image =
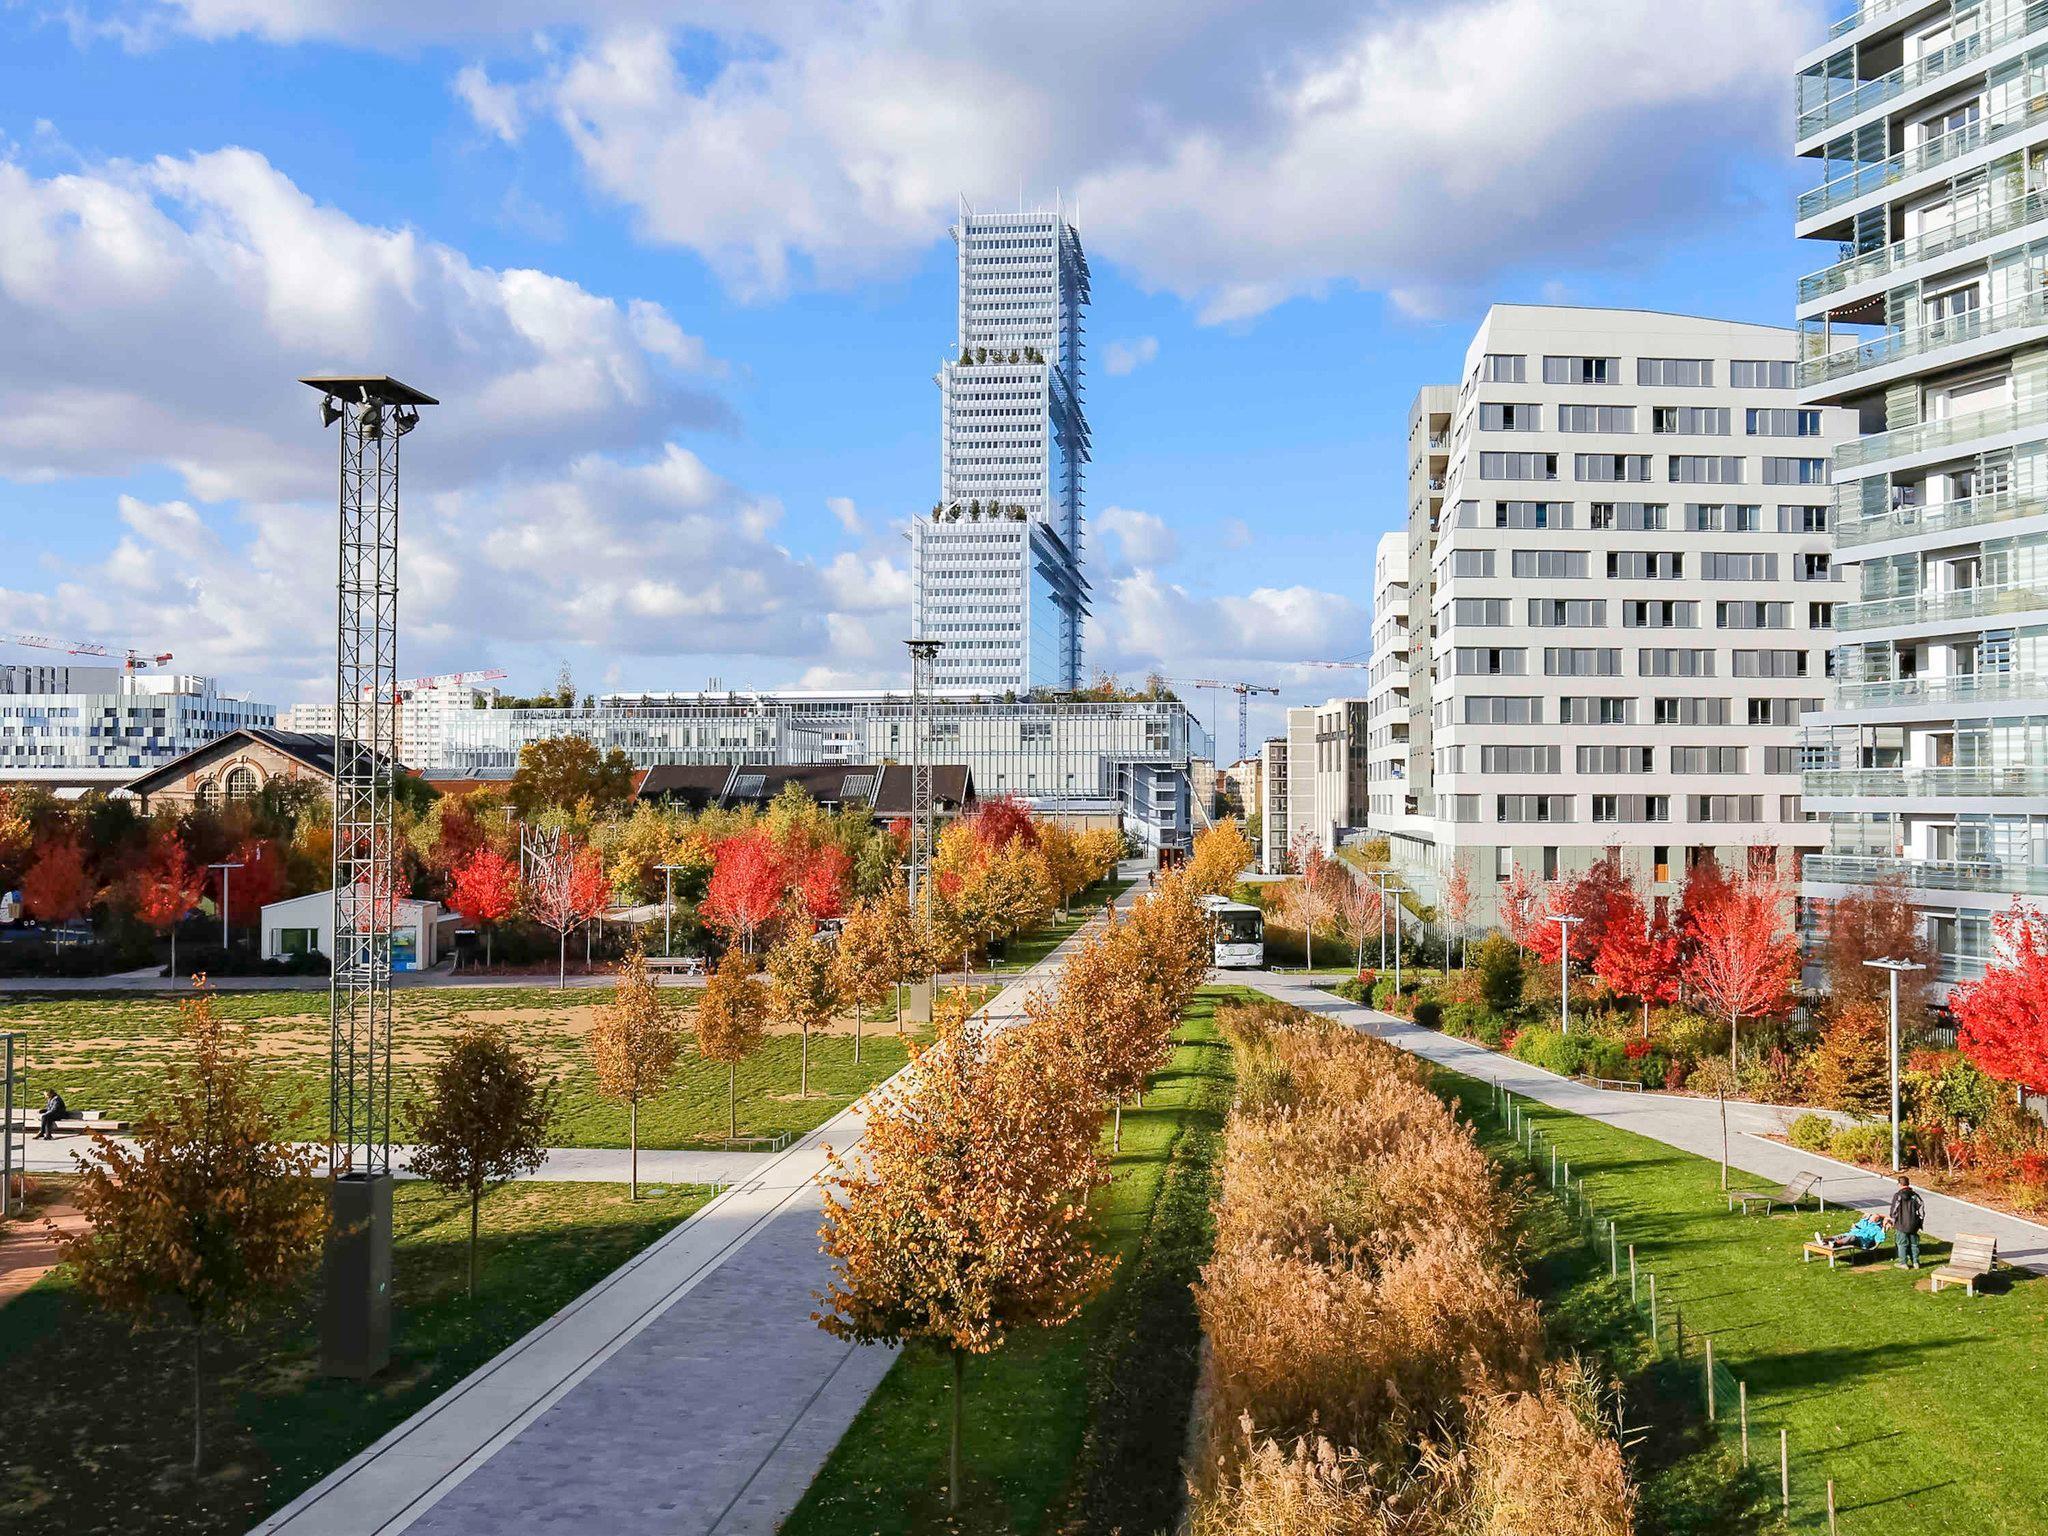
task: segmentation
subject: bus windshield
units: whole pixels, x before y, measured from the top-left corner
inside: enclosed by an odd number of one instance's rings
[[[1256,910],[1232,910],[1218,913],[1215,917],[1217,940],[1224,943],[1256,943],[1262,940],[1262,917]]]

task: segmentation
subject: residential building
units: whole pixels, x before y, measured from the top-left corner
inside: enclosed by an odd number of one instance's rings
[[[911,525],[912,633],[942,644],[935,666],[935,687],[947,694],[1018,694],[1080,687],[1088,588],[1082,569],[1083,475],[1090,449],[1083,403],[1083,310],[1089,299],[1089,272],[1077,230],[1064,209],[978,214],[963,204],[953,234],[958,262],[958,335],[939,371],[942,452],[939,500]]]
[[[1674,895],[1693,859],[1710,853],[1725,864],[1817,850],[1823,836],[1799,805],[1800,719],[1823,706],[1835,582],[1826,487],[1828,453],[1852,428],[1847,412],[1792,404],[1796,335],[1787,329],[1638,311],[1503,305],[1491,309],[1469,348],[1450,423],[1442,509],[1410,516],[1430,520],[1429,603],[1433,633],[1425,648],[1410,576],[1410,651],[1428,650],[1429,794],[1413,822],[1389,819],[1392,855],[1425,900],[1454,859],[1473,883],[1476,921],[1491,921],[1495,888],[1518,866],[1543,879],[1585,868],[1614,850],[1654,897]]]
[[[2048,83],[2048,8],[2006,0],[1977,4],[1870,3],[1844,17],[1798,66],[1797,152],[1811,161],[1813,184],[1797,200],[1796,235],[1825,243],[1826,264],[1798,282],[1798,405],[1857,410],[1864,434],[1835,453],[1832,478],[1835,554],[1848,579],[1833,615],[1837,695],[1811,722],[1805,803],[1828,820],[1826,853],[1804,864],[1804,895],[1823,902],[1888,881],[1904,887],[1921,913],[1939,958],[1937,997],[1953,982],[1979,974],[1990,951],[1990,917],[2017,896],[2048,897]]]
[[[1376,545],[1372,585],[1373,617],[1365,710],[1365,812],[1374,828],[1383,828],[1406,811],[1410,739],[1409,574],[1409,533],[1405,527],[1383,534]]]
[[[0,665],[0,781],[41,783],[64,788],[118,787],[140,771],[161,765],[233,729],[273,725],[277,716],[274,706],[220,690],[214,678],[191,674],[152,673],[119,666]]]
[[[1317,796],[1316,713],[1312,705],[1286,708],[1285,721],[1287,752],[1286,843],[1290,864],[1299,865],[1304,839],[1320,845],[1323,841]]]
[[[1452,421],[1460,394],[1456,385],[1422,386],[1410,407],[1408,449],[1409,470],[1408,567],[1406,590],[1409,718],[1404,792],[1398,810],[1375,829],[1385,831],[1391,840],[1405,836],[1425,846],[1428,842],[1427,824],[1434,805],[1431,777],[1432,710],[1431,685],[1435,638],[1435,538],[1442,521],[1449,466]]]
[[[1326,853],[1334,852],[1346,834],[1365,825],[1368,794],[1367,770],[1368,707],[1366,699],[1332,698],[1320,705],[1292,707],[1286,711],[1288,784],[1286,844],[1291,852],[1304,837]]]
[[[1259,855],[1261,869],[1268,874],[1282,873],[1289,868],[1289,755],[1289,739],[1284,736],[1269,739],[1261,745],[1258,806],[1260,815]]]
[[[472,710],[490,708],[499,690],[458,682],[440,681],[403,693],[398,708],[396,754],[402,762],[438,763],[444,756],[449,719]],[[336,712],[333,702],[298,704],[278,715],[279,729],[307,734],[334,735]]]

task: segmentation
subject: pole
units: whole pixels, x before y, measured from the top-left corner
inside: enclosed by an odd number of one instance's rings
[[[664,958],[672,958],[672,870],[664,866]]]
[[[1561,933],[1560,954],[1560,993],[1561,1033],[1569,1035],[1569,928],[1565,927]]]
[[[229,889],[232,867],[223,865],[222,870],[222,932],[224,953],[229,947]]]
[[[4,1045],[4,1096],[5,1123],[0,1123],[0,1218],[5,1218],[10,1213],[13,1187],[14,1120],[14,1036],[11,1032],[0,1036],[0,1045]]]
[[[1741,1450],[1742,1460],[1745,1467],[1749,1465],[1749,1434],[1746,1381],[1738,1380],[1738,1398],[1741,1436]]]
[[[1780,1433],[1781,1469],[1781,1511],[1789,1517],[1789,1458],[1787,1430],[1781,1427]]]
[[[1717,1089],[1717,1100],[1719,1107],[1721,1134],[1721,1165],[1720,1169],[1721,1187],[1725,1193],[1728,1186],[1728,1132],[1725,1096],[1724,1090]]]
[[[1707,1416],[1710,1423],[1716,1422],[1716,1399],[1714,1375],[1713,1344],[1710,1334],[1705,1341],[1705,1365]]]
[[[1899,1053],[1900,1049],[1899,1013],[1899,969],[1893,968],[1889,970],[1890,994],[1889,1059],[1890,1094],[1890,1134],[1891,1170],[1895,1175],[1900,1171],[1901,1161]]]
[[[1398,900],[1401,888],[1393,887],[1396,903],[1394,912],[1395,932],[1394,963],[1396,986],[1395,1003],[1398,1008],[1401,992],[1402,941],[1402,909]]]
[[[1636,1304],[1638,1300],[1638,1273],[1635,1247],[1632,1243],[1627,1248],[1630,1264],[1631,1304]]]

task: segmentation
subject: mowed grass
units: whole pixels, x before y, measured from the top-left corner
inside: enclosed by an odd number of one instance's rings
[[[394,1190],[394,1347],[390,1368],[368,1384],[317,1376],[317,1334],[310,1294],[244,1336],[216,1340],[209,1348],[206,1470],[195,1488],[189,1474],[192,1393],[188,1336],[165,1330],[132,1332],[126,1322],[89,1304],[60,1269],[0,1311],[0,1530],[79,1533],[196,1533],[237,1536],[453,1385],[702,1206],[708,1189],[642,1185],[642,1200],[631,1204],[621,1184],[524,1183],[504,1186],[484,1200],[479,1294],[473,1303],[464,1294],[467,1206],[423,1184],[401,1183]]]
[[[1011,940],[1006,947],[1004,956],[989,967],[994,974],[1015,975],[1042,961],[1100,911],[1135,883],[1129,879],[1115,878],[1092,886],[1075,898],[1067,914],[1056,914],[1052,922],[1036,932]]]
[[[782,1536],[901,1536],[930,1532],[1142,1531],[1172,1526],[1200,1336],[1188,1286],[1209,1251],[1214,1162],[1233,1081],[1228,1050],[1213,1026],[1213,1006],[1230,992],[1212,988],[1190,1009],[1170,1064],[1153,1081],[1142,1109],[1126,1108],[1113,1180],[1095,1198],[1100,1242],[1120,1260],[1111,1287],[1066,1328],[1017,1333],[1001,1350],[970,1360],[966,1374],[963,1507],[956,1521],[944,1512],[951,1367],[943,1355],[912,1348],[897,1360],[783,1527]]]
[[[556,1086],[557,1116],[550,1140],[568,1147],[622,1147],[629,1136],[627,1107],[600,1096],[586,1046],[589,1019],[608,991],[511,988],[407,989],[394,997],[394,1047],[401,1104],[451,1035],[462,1026],[495,1023],[539,1059]],[[54,1085],[75,1109],[99,1109],[131,1120],[148,1109],[180,1047],[176,998],[123,996],[29,998],[5,1010],[6,1026],[26,1035],[26,1079],[35,1098]],[[906,1063],[910,1042],[889,1023],[863,1027],[858,1062],[848,1023],[831,1033],[815,1033],[810,1044],[809,1097],[799,1097],[801,1042],[797,1034],[773,1033],[737,1072],[738,1119],[741,1135],[801,1134],[817,1127]],[[219,1014],[248,1023],[269,1096],[286,1113],[289,1135],[313,1140],[325,1137],[328,1031],[324,993],[222,992],[214,997]],[[727,1069],[696,1055],[690,1024],[697,998],[695,989],[667,988],[685,1039],[674,1083],[639,1106],[640,1145],[652,1149],[683,1149],[717,1144],[727,1135]],[[974,988],[977,1002],[993,989]]]
[[[1825,1482],[1834,1479],[1840,1531],[1849,1533],[1920,1529],[1986,1536],[2048,1529],[2048,1282],[2024,1271],[2005,1271],[1979,1299],[1927,1290],[1927,1272],[1947,1254],[1947,1244],[1928,1241],[1918,1275],[1895,1269],[1888,1246],[1851,1269],[1801,1264],[1800,1245],[1818,1227],[1842,1231],[1851,1219],[1837,1211],[1745,1217],[1727,1213],[1717,1164],[1575,1115],[1525,1101],[1529,1114],[1585,1183],[1596,1210],[1619,1221],[1622,1278],[1610,1279],[1605,1252],[1591,1253],[1556,1221],[1538,1220],[1530,1249],[1530,1278],[1562,1343],[1618,1357],[1642,1401],[1653,1430],[1641,1450],[1647,1536],[1660,1532],[1777,1530],[1779,1427],[1789,1431],[1793,1530],[1826,1530]],[[1733,1432],[1712,1440],[1703,1427],[1700,1338],[1713,1337],[1717,1362],[1748,1384],[1754,1476],[1746,1490],[1728,1467]],[[1653,1366],[1626,1314],[1626,1245],[1634,1243],[1639,1267],[1656,1275],[1666,1358]],[[1491,1114],[1485,1084],[1442,1071],[1439,1086],[1465,1100],[1489,1150],[1516,1168],[1511,1140]],[[1670,1359],[1673,1312],[1681,1314],[1688,1341],[1683,1362]],[[1731,1171],[1731,1187],[1762,1187],[1762,1181]]]

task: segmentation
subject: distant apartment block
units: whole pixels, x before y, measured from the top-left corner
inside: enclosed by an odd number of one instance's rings
[[[1259,787],[1260,834],[1259,853],[1261,870],[1270,874],[1289,870],[1289,848],[1290,828],[1289,740],[1285,736],[1266,740],[1260,750]]]
[[[1829,531],[1828,454],[1851,427],[1846,412],[1795,405],[1791,387],[1797,335],[1779,328],[1635,311],[1498,305],[1487,314],[1454,392],[1425,391],[1410,418],[1421,427],[1425,494],[1410,507],[1410,549],[1427,552],[1426,578],[1379,589],[1406,605],[1412,699],[1427,700],[1427,764],[1417,765],[1411,708],[1409,789],[1400,811],[1376,810],[1372,823],[1425,900],[1455,860],[1476,891],[1475,920],[1491,921],[1493,891],[1518,866],[1543,879],[1587,867],[1614,849],[1654,896],[1673,895],[1694,858],[1775,860],[1820,847],[1822,832],[1800,808],[1800,720],[1824,705],[1835,580]]]
[[[1409,711],[1409,672],[1408,533],[1405,527],[1383,534],[1376,547],[1372,582],[1373,614],[1365,712],[1365,812],[1376,827],[1384,827],[1405,811],[1408,782],[1410,726]]]
[[[461,725],[461,716],[490,707],[498,691],[464,683],[439,682],[407,693],[400,702],[396,735],[397,757],[406,766],[432,766],[441,764],[449,753],[452,729]],[[278,715],[279,729],[333,738],[337,713],[332,702],[298,704]]]
[[[191,674],[159,674],[113,666],[0,665],[0,781],[45,783],[57,787],[118,787],[143,770],[154,768],[236,729],[275,725],[275,706],[221,691],[213,678]]]
[[[1809,161],[1812,185],[1797,199],[1796,235],[1819,242],[1827,263],[1798,282],[1800,409],[1846,406],[1860,414],[1863,435],[1836,451],[1830,484],[1835,556],[1847,575],[1844,599],[1833,608],[1837,697],[1810,722],[1806,805],[1827,815],[1826,854],[1805,863],[1804,893],[1823,901],[1885,881],[1904,886],[1924,916],[1945,984],[1979,974],[1990,951],[1990,917],[2016,896],[2048,897],[2048,7],[2038,4],[1873,4],[1847,14],[1797,67],[1797,152]]]

